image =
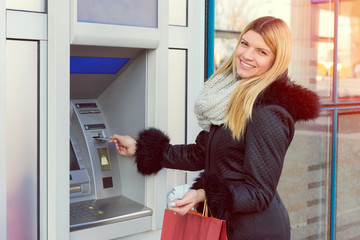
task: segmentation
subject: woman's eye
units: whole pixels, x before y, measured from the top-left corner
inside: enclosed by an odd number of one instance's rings
[[[264,51],[260,50],[259,53],[262,55],[266,55],[268,54]]]
[[[241,41],[240,44],[246,46],[248,45],[247,42],[243,41]]]

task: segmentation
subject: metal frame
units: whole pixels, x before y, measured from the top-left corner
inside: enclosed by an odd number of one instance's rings
[[[37,195],[38,215],[37,233],[38,239],[47,239],[47,171],[46,167],[47,157],[47,146],[46,142],[47,126],[46,119],[47,111],[46,107],[47,95],[46,96],[47,88],[47,64],[47,15],[43,13],[37,13],[31,12],[6,10],[5,4],[0,6],[1,12],[0,16],[5,19],[0,27],[5,35],[1,35],[1,47],[0,52],[4,53],[0,59],[1,65],[1,69],[4,68],[1,72],[0,88],[2,92],[0,102],[0,110],[5,111],[6,107],[5,103],[6,93],[6,39],[16,39],[30,41],[34,40],[38,42],[38,80],[38,142],[38,191]],[[6,134],[1,134],[0,143],[0,149],[1,155],[0,159],[1,171],[0,176],[5,179],[0,179],[1,184],[0,189],[5,192],[1,194],[0,201],[4,214],[1,215],[0,220],[1,224],[0,239],[7,239],[6,224],[7,217],[6,210],[6,200],[7,196],[6,185],[6,152],[5,150]],[[6,133],[6,115],[2,114],[0,118],[0,126],[1,132]]]
[[[48,0],[48,43],[47,76],[48,80],[47,89],[47,157],[47,171],[48,175],[47,182],[47,239],[69,239],[69,157],[69,125],[69,108],[70,104],[69,89],[70,33],[69,29],[70,23],[70,5],[68,1],[64,1]]]
[[[6,200],[7,196],[6,183],[6,117],[4,113],[6,108],[6,34],[6,1],[0,1],[0,54],[0,112],[1,110],[0,119],[0,175],[0,208],[4,211],[0,215],[0,239],[7,239],[7,211],[6,207],[7,205]]]
[[[206,42],[207,46],[206,45],[207,54],[206,52],[207,58],[206,75],[205,82],[214,72],[214,49],[215,29],[215,0],[208,0],[207,3],[207,15],[206,19],[207,19],[206,23],[207,27],[207,40]]]
[[[47,200],[47,183],[48,179],[47,164],[47,151],[48,147],[47,140],[47,98],[48,100],[47,91],[47,84],[48,80],[47,75],[47,41],[40,40],[39,43],[39,84],[38,95],[39,99],[38,104],[38,132],[39,130],[38,143],[39,165],[38,169],[39,177],[38,175],[39,198],[38,202],[39,204],[39,227],[38,225],[39,239],[47,240],[47,221],[48,223],[47,212],[48,203]]]

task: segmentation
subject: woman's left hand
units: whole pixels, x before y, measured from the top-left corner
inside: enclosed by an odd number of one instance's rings
[[[197,190],[191,189],[184,195],[182,199],[176,199],[172,201],[169,205],[169,210],[173,211],[173,212],[181,215],[185,215],[187,213],[199,202],[201,202],[205,200],[205,194],[203,190]]]

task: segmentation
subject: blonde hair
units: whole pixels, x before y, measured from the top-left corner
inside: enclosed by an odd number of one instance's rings
[[[253,106],[258,96],[272,83],[282,74],[287,70],[291,56],[291,34],[287,25],[283,20],[268,16],[256,19],[247,25],[240,35],[240,37],[236,47],[230,58],[223,64],[221,68],[217,70],[209,80],[211,80],[215,75],[232,71],[234,77],[237,77],[235,60],[236,56],[236,50],[244,34],[250,30],[254,31],[261,35],[268,46],[275,55],[274,63],[270,69],[262,75],[242,80],[235,89],[231,97],[226,110],[225,119],[225,126],[231,130],[234,139],[239,140],[244,134],[246,126],[251,117]]]

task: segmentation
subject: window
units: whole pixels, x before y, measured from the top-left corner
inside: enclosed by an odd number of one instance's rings
[[[240,33],[247,23],[259,17],[267,15],[273,16],[283,19],[289,26],[292,32],[293,48],[292,59],[289,68],[289,76],[298,83],[316,92],[321,97],[322,109],[320,117],[313,122],[297,123],[295,136],[286,156],[283,172],[278,189],[288,210],[291,221],[292,239],[358,239],[360,235],[360,214],[358,207],[360,200],[359,182],[358,177],[360,158],[359,150],[357,146],[360,139],[360,54],[360,0],[280,0],[276,1],[262,0],[215,0],[215,25],[214,56],[215,70],[231,55],[236,45]]]

